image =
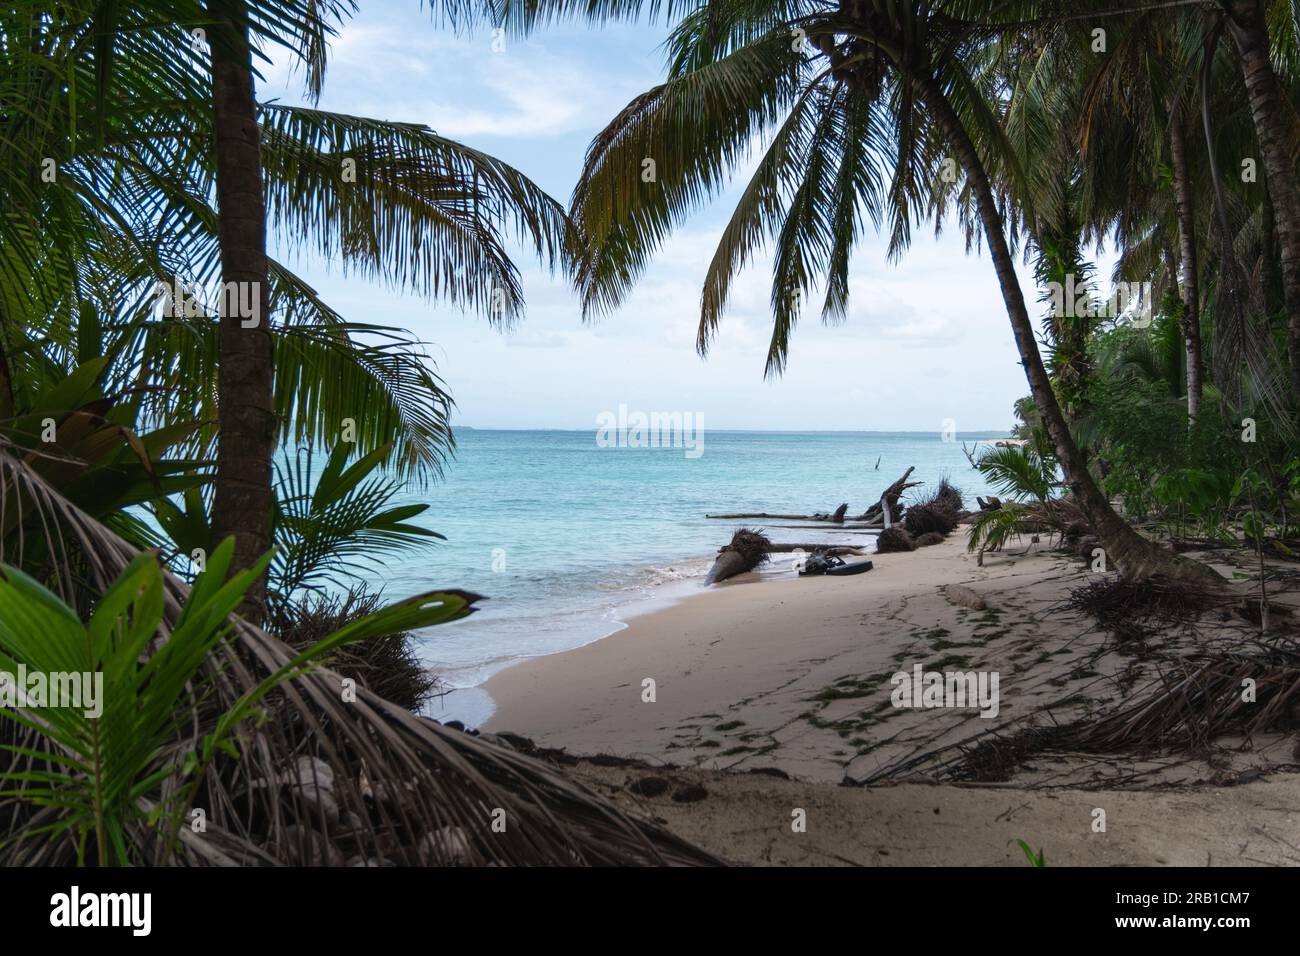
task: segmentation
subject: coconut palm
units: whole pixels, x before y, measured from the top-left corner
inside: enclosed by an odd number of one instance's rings
[[[229,544],[195,591],[116,531],[140,532],[125,506],[188,491],[211,446],[219,327],[212,309],[172,301],[158,316],[154,283],[178,277],[200,285],[222,274],[210,77],[188,30],[212,25],[196,2],[117,4],[70,0],[58,9],[40,3],[0,9],[0,123],[0,391],[13,418],[0,438],[0,529],[5,562],[4,621],[53,621],[63,640],[32,644],[36,628],[11,628],[0,639],[4,660],[66,664],[93,646],[118,677],[125,735],[88,762],[84,726],[71,714],[30,713],[0,726],[5,782],[0,792],[0,862],[11,865],[107,862],[206,864],[312,862],[384,862],[555,863],[717,862],[655,826],[640,823],[521,752],[417,717],[328,671],[317,647],[307,659],[253,624],[224,614],[254,586],[265,559],[240,573]],[[516,171],[421,127],[262,108],[262,167],[272,219],[338,251],[349,267],[413,284],[468,306],[501,305],[491,317],[505,323],[519,310],[517,272],[505,252],[505,230],[516,225],[548,262],[564,262],[568,227],[562,210]],[[278,434],[335,443],[343,413],[355,415],[363,455],[393,441],[397,466],[411,473],[435,469],[446,446],[445,395],[401,332],[347,323],[288,269],[268,259]],[[310,54],[321,31],[272,31],[273,17],[324,10],[319,3],[249,1],[248,29]],[[30,449],[32,413],[56,420],[59,455]],[[386,633],[425,623],[422,599],[384,610]],[[355,158],[358,178],[344,190],[336,173],[343,158]],[[464,613],[474,596],[447,590],[447,607]],[[161,464],[161,451],[178,444],[190,457]]]
[[[1200,10],[1146,10],[1115,26],[1106,52],[1091,58],[1095,64],[1084,77],[1083,92],[1076,104],[1083,160],[1092,166],[1089,197],[1102,214],[1097,231],[1113,225],[1122,244],[1130,250],[1146,239],[1153,262],[1160,262],[1180,300],[1185,356],[1186,400],[1189,418],[1195,418],[1203,396],[1204,362],[1201,334],[1200,232],[1195,195],[1204,178],[1201,157],[1196,62],[1204,19]]]
[[[1224,22],[1235,43],[1266,178],[1278,236],[1282,284],[1287,317],[1287,336],[1292,397],[1300,398],[1300,195],[1293,149],[1294,109],[1284,96],[1283,88],[1273,64],[1274,40],[1285,40],[1290,52],[1287,65],[1294,71],[1296,36],[1289,4],[1264,0],[1219,0]]]
[[[667,45],[669,63],[667,81],[633,100],[594,140],[570,206],[590,246],[578,276],[588,314],[618,306],[665,235],[717,191],[759,134],[771,133],[769,143],[723,234],[704,281],[698,345],[705,352],[720,320],[733,279],[765,239],[776,246],[771,298],[774,328],[768,359],[768,374],[780,373],[800,305],[817,280],[826,286],[822,318],[835,321],[846,314],[850,255],[864,228],[863,214],[877,225],[888,223],[890,255],[901,253],[922,214],[940,217],[955,203],[970,211],[989,250],[1035,403],[1052,439],[1067,485],[1116,567],[1128,576],[1218,576],[1147,541],[1118,516],[1097,486],[1066,423],[1035,341],[994,187],[993,173],[1017,198],[1029,195],[998,118],[996,73],[984,68],[996,51],[990,38],[1037,7],[1001,4],[995,20],[981,6],[960,2],[868,2],[829,8],[817,3],[725,0],[681,12]],[[523,27],[579,12],[596,19],[636,15],[642,4],[574,4],[543,1],[505,7],[505,21]],[[949,158],[965,173],[961,186],[945,184],[941,164]],[[644,178],[647,158],[654,161],[654,181]]]
[[[250,319],[228,306],[219,310],[220,348],[217,397],[220,426],[212,523],[213,543],[232,536],[235,542],[234,569],[248,568],[269,548],[273,502],[271,467],[277,429],[273,392],[270,281],[266,244],[267,228],[261,165],[260,134],[255,98],[249,11],[245,0],[207,0],[206,9],[211,21],[211,91],[215,176],[223,288],[236,289],[252,303],[255,314]],[[266,583],[260,577],[246,590],[241,612],[255,622],[263,619]]]
[[[267,216],[290,248],[309,243],[350,269],[417,289],[507,324],[522,311],[518,273],[506,250],[507,233],[516,232],[551,266],[569,267],[571,247],[564,210],[527,179],[501,162],[420,127],[253,103],[252,68],[257,45],[280,44],[307,66],[310,89],[319,92],[329,29],[352,7],[341,3],[212,0],[212,4],[144,2],[130,6],[80,0],[67,6],[64,18],[12,15],[5,35],[30,34],[37,56],[12,46],[5,101],[34,104],[1,147],[16,162],[0,193],[27,216],[8,220],[0,251],[0,296],[12,298],[27,327],[49,327],[64,342],[76,336],[85,301],[136,336],[135,373],[167,390],[165,411],[218,422],[201,437],[218,441],[213,536],[235,536],[237,567],[265,549],[270,526],[272,450],[289,433],[334,443],[344,418],[353,418],[366,450],[392,444],[399,469],[434,470],[448,443],[445,394],[406,334],[345,322],[291,271],[264,255]],[[245,291],[258,322],[208,303],[194,315],[171,309],[156,323],[142,315],[153,285],[179,278],[200,287],[218,282]],[[31,187],[31,156],[56,156],[59,178],[42,191]],[[251,587],[245,612],[260,615],[262,584]]]

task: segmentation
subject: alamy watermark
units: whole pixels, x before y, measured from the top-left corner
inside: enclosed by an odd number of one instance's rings
[[[28,671],[25,664],[19,663],[17,674],[0,670],[0,707],[15,709],[70,708],[83,710],[84,716],[93,719],[101,716],[103,709],[103,684],[104,676],[102,672],[52,672]]]
[[[1152,291],[1151,282],[1117,282],[1109,297],[1104,299],[1098,297],[1092,287],[1085,282],[1077,282],[1075,274],[1066,274],[1064,283],[1049,281],[1046,285],[1054,315],[1070,318],[1119,318],[1128,317],[1131,324],[1140,329],[1151,325],[1153,313]]]
[[[261,318],[261,287],[259,282],[223,282],[208,290],[175,277],[170,282],[160,281],[154,286],[155,304],[162,309],[164,314],[172,317],[195,318],[212,314],[240,319],[242,328],[259,327]]]
[[[596,445],[603,448],[685,448],[684,456],[689,459],[699,458],[704,452],[704,430],[702,413],[682,412],[655,412],[629,411],[627,404],[620,403],[617,412],[603,411],[597,415]]]
[[[51,898],[50,926],[58,928],[99,927],[119,927],[130,928],[134,936],[141,937],[151,935],[151,892],[83,892],[74,884],[67,893],[56,893]]]
[[[915,664],[910,674],[901,670],[890,677],[894,688],[890,699],[896,708],[978,708],[980,717],[990,719],[998,716],[1000,674],[996,671],[954,671],[948,672],[924,671],[922,664]]]

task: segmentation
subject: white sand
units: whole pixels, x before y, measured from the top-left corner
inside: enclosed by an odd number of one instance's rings
[[[1150,676],[1141,662],[1118,652],[1090,621],[1055,608],[1091,572],[1054,551],[1010,549],[977,565],[960,531],[940,545],[904,554],[877,555],[875,571],[853,577],[733,581],[638,619],[612,637],[567,653],[526,661],[495,675],[485,686],[499,706],[485,731],[514,731],[543,745],[579,754],[614,754],[677,767],[671,778],[699,780],[713,796],[696,804],[632,797],[620,789],[631,771],[589,767],[594,781],[669,821],[671,826],[732,858],[753,862],[959,863],[1024,863],[1013,837],[1047,846],[1049,861],[1084,863],[1300,862],[1299,778],[1282,775],[1244,786],[1139,792],[1016,789],[1029,783],[1083,783],[1094,788],[1161,762],[1036,762],[1006,785],[979,788],[909,783],[894,786],[840,787],[937,747],[973,738],[1076,694],[1081,709],[1114,703]],[[892,706],[890,675],[919,663],[936,670],[998,671],[1001,707],[996,719],[982,719],[974,709],[900,709]],[[791,806],[821,808],[820,836],[790,834]],[[972,610],[945,599],[942,588],[956,583],[985,597],[989,610]],[[1162,781],[1189,783],[1211,779],[1204,766],[1162,767]],[[1234,772],[1281,758],[1266,747],[1235,758]],[[1107,833],[1091,833],[1092,810],[1100,806],[1112,817]],[[775,767],[791,780],[733,772]],[[645,679],[654,680],[655,701],[642,700]]]

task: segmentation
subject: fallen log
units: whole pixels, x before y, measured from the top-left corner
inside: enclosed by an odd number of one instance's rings
[[[841,523],[845,521],[861,522],[865,521],[880,520],[882,508],[879,501],[860,515],[851,517],[847,516],[847,504],[843,504],[832,513],[796,514],[772,513],[763,512],[753,513],[706,514],[705,519],[726,520],[746,520],[753,519],[809,521]],[[904,491],[922,483],[906,481],[915,468],[910,466],[903,476],[888,487],[882,495],[883,499],[889,502],[891,514],[898,515],[898,500]]]
[[[864,555],[869,553],[861,548],[850,545],[835,545],[786,543],[778,544],[774,543],[767,548],[768,553],[787,553],[797,551],[806,551],[810,553],[818,550],[831,554],[845,554]]]
[[[756,568],[768,560],[767,552],[771,545],[770,540],[760,532],[743,528],[736,531],[729,543],[721,548],[712,567],[706,576],[705,583],[711,584]]]
[[[760,533],[742,529],[733,538],[731,543],[722,547],[705,579],[706,584],[717,583],[742,573],[753,570],[769,560],[770,554],[820,551],[824,554],[865,556],[871,553],[857,546],[802,543],[771,543]]]
[[[795,530],[810,530],[825,534],[836,534],[866,532],[879,531],[882,527],[882,521],[873,521],[838,525],[834,528],[826,528],[808,524],[769,524],[765,527]]]
[[[708,519],[730,520],[751,519],[801,520],[806,521],[829,521],[829,515],[783,514],[764,513],[708,514],[704,517]]]

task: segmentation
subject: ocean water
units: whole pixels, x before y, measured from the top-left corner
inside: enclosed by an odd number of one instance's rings
[[[744,512],[813,513],[849,503],[849,514],[861,513],[911,465],[922,492],[947,476],[970,500],[988,491],[963,454],[962,444],[1005,436],[1001,433],[964,433],[946,442],[939,433],[705,432],[702,455],[681,447],[601,447],[595,431],[507,431],[458,429],[456,453],[442,481],[406,493],[401,500],[426,502],[432,507],[417,520],[448,539],[387,563],[370,581],[393,600],[440,587],[464,588],[489,598],[470,618],[418,633],[418,650],[449,691],[431,703],[430,716],[478,725],[490,716],[494,704],[478,686],[494,672],[520,659],[572,649],[618,631],[627,617],[698,590],[718,548],[742,525],[765,527],[773,540],[847,543],[861,538],[772,527],[783,522],[709,520],[705,514]],[[789,561],[776,561],[768,574],[793,574]]]

